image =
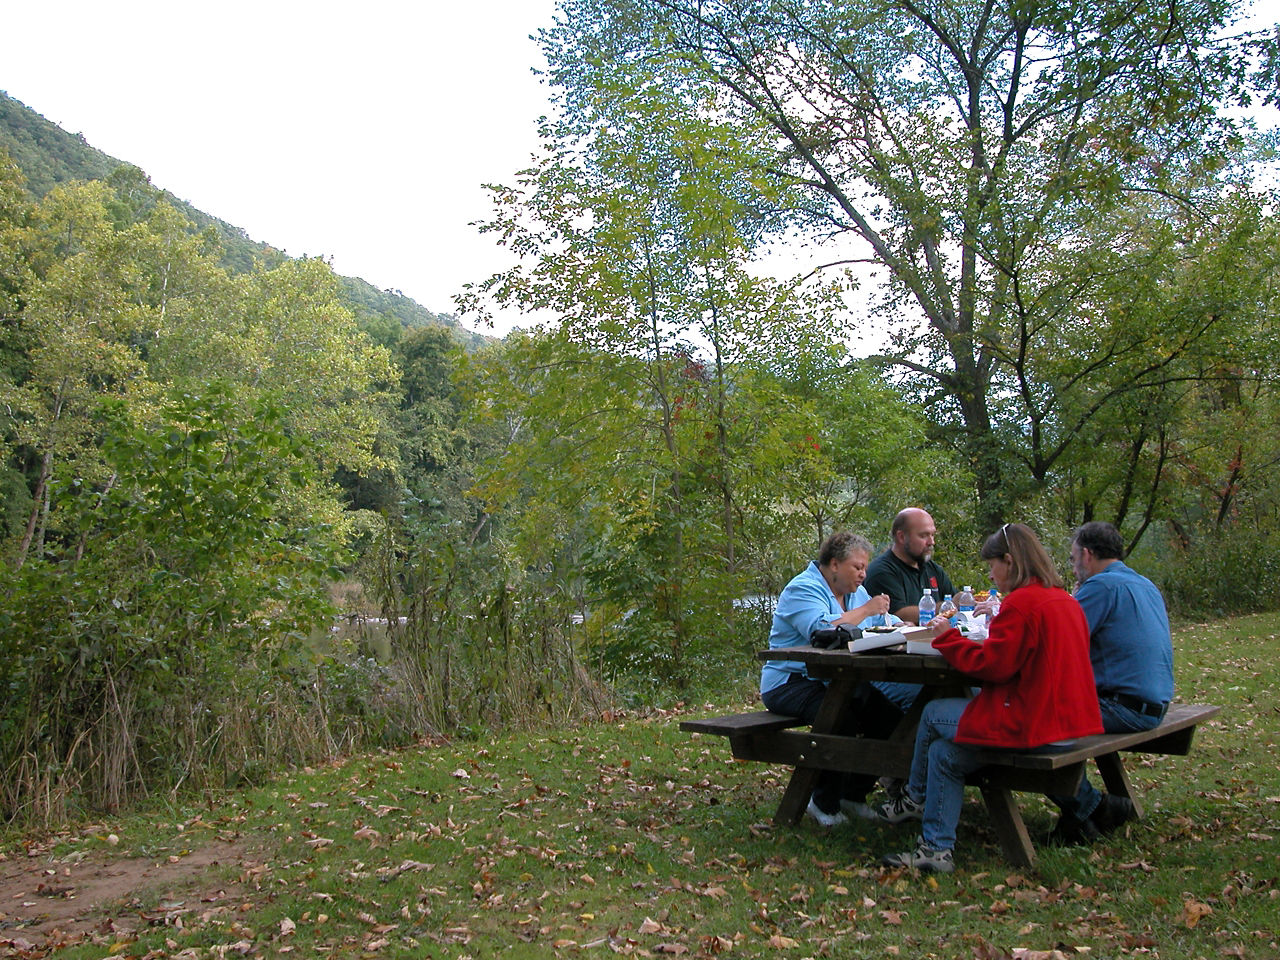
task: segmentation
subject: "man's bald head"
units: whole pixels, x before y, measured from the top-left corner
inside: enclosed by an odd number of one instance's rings
[[[928,512],[920,508],[913,507],[901,510],[895,517],[891,529],[893,541],[892,549],[895,555],[904,562],[917,567],[932,556],[936,532],[934,521]]]

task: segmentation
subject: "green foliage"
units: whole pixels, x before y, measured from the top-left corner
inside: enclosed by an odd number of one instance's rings
[[[862,322],[891,325],[895,343],[887,357],[974,475],[980,525],[988,529],[1057,480],[1053,469],[1068,448],[1086,459],[1091,420],[1109,423],[1131,391],[1171,382],[1165,352],[1210,359],[1240,312],[1221,310],[1197,328],[1194,291],[1163,315],[1117,331],[1095,323],[1105,301],[1142,270],[1141,262],[1199,242],[1200,225],[1239,173],[1243,129],[1220,105],[1273,91],[1265,76],[1250,73],[1251,58],[1275,61],[1275,39],[1264,34],[1223,39],[1240,8],[1231,2],[1200,7],[1114,6],[1078,2],[1035,6],[754,2],[714,5],[678,0],[564,0],[558,23],[541,37],[566,115],[593,152],[652,125],[653,90],[664,89],[665,128],[717,116],[725,123],[709,133],[708,152],[765,184],[754,193],[775,218],[815,239],[842,234],[884,268],[890,281],[885,302]],[[608,97],[619,102],[601,123],[599,103]]]
[[[390,537],[382,544],[384,561],[391,565],[383,588],[395,595],[383,603],[406,614],[388,624],[389,662],[413,695],[410,713],[414,730],[431,733],[462,732],[477,736],[501,727],[533,725],[603,712],[612,700],[581,662],[573,621],[577,605],[554,572],[518,565],[495,544],[474,545],[459,524],[437,526],[433,540],[418,542],[405,560]]]
[[[243,418],[224,387],[199,395],[180,395],[162,405],[155,422],[137,421],[121,400],[108,404],[102,417],[103,457],[113,480],[104,486],[75,479],[55,483],[50,504],[68,538],[24,565],[4,596],[3,687],[8,693],[0,723],[5,790],[0,801],[5,816],[57,816],[63,803],[82,794],[112,807],[139,792],[209,773],[201,753],[220,728],[219,701],[229,698],[249,664],[270,674],[330,614],[325,585],[335,577],[338,541],[333,531],[302,516],[281,516],[278,506],[290,491],[306,486],[315,458],[283,429],[280,409],[262,406]]]
[[[338,281],[322,261],[290,262],[233,278],[219,265],[221,251],[149,187],[140,171],[121,169],[106,181],[57,186],[38,202],[26,199],[11,165],[0,169],[1,398],[3,405],[3,553],[11,584],[0,607],[6,625],[1,812],[30,821],[55,817],[71,804],[112,807],[151,789],[236,780],[284,758],[316,758],[366,737],[404,738],[399,687],[342,648],[315,654],[309,638],[329,622],[328,587],[342,575],[337,563],[348,526],[330,479],[335,472],[394,468],[374,446],[398,394],[389,352],[368,343],[340,302]]]
[[[1274,526],[1261,531],[1248,527],[1237,527],[1198,539],[1194,547],[1171,534],[1135,555],[1132,561],[1142,572],[1159,584],[1172,615],[1187,620],[1216,620],[1239,613],[1267,611],[1275,608],[1275,598],[1280,595],[1280,532]]]

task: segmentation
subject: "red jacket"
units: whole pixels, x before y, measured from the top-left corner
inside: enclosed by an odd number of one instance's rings
[[[1010,592],[1002,601],[1000,612],[990,623],[988,639],[980,643],[966,638],[956,629],[948,629],[932,643],[955,668],[982,681],[980,693],[966,706],[957,729],[956,742],[994,747],[1023,748],[1104,732],[1089,657],[1089,629],[1081,607],[1068,592],[1032,581]]]

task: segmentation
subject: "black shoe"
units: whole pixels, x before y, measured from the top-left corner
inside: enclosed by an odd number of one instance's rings
[[[1080,820],[1069,814],[1063,813],[1052,830],[1048,837],[1048,844],[1052,846],[1077,846],[1088,845],[1101,837],[1101,833],[1096,825],[1090,820]]]
[[[1128,821],[1137,819],[1137,814],[1130,798],[1104,793],[1098,806],[1090,816],[1089,821],[1100,834],[1107,834],[1112,832]]]

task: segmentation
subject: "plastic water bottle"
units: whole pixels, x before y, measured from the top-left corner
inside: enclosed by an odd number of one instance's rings
[[[988,614],[988,624],[999,613],[1000,605],[1000,596],[997,588],[993,585],[989,592],[989,599],[991,602],[991,608]]]
[[[959,618],[961,622],[970,622],[974,619],[975,601],[971,586],[966,585],[960,593],[956,595],[955,602],[958,609]]]
[[[945,595],[937,610],[937,615],[947,617],[949,622],[954,626],[957,622],[957,607],[951,595]]]
[[[927,625],[929,621],[934,618],[936,609],[936,603],[933,597],[931,588],[925,588],[918,605],[919,610],[918,623],[921,627]]]

